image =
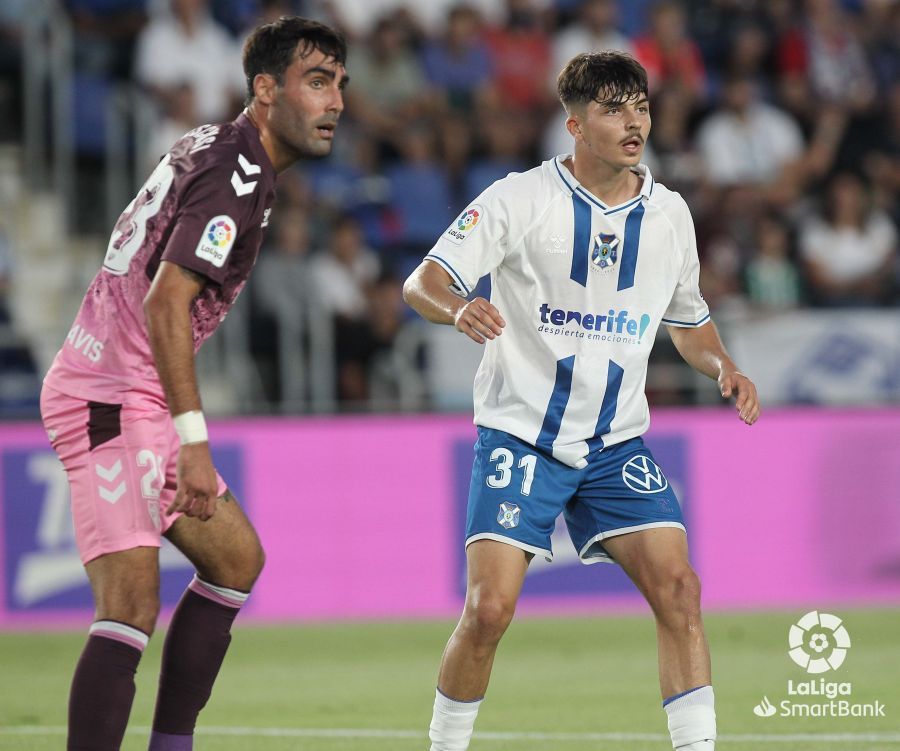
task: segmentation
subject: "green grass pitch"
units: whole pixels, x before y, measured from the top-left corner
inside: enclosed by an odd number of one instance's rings
[[[438,661],[452,624],[447,622],[357,624],[238,628],[213,698],[201,718],[195,751],[424,751]],[[654,626],[649,616],[605,617],[517,620],[501,644],[488,697],[481,711],[471,751],[663,751],[670,747],[658,694]],[[759,718],[751,710],[766,695],[774,705],[787,698],[787,681],[808,679],[787,657],[787,628],[805,611],[707,616],[707,631],[712,646],[720,739],[716,747],[725,751],[851,751],[900,749],[900,610],[844,610],[836,608],[851,636],[852,646],[841,669],[823,676],[826,680],[852,682],[852,702],[883,702],[885,718]],[[38,751],[63,748],[67,684],[85,636],[81,633],[0,634],[0,750]],[[146,750],[162,636],[157,633],[143,658],[125,751]]]

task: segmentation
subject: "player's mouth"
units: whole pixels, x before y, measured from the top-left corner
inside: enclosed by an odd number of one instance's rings
[[[336,123],[326,123],[316,127],[316,131],[320,137],[329,140],[333,139],[336,127]]]
[[[643,146],[643,139],[639,136],[631,136],[620,143],[625,151],[630,154],[639,154]]]

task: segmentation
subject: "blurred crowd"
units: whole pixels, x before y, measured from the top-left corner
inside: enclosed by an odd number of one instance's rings
[[[240,42],[248,27],[284,14],[299,13],[343,27],[351,41],[346,109],[331,159],[300,165],[279,181],[279,204],[250,292],[256,321],[275,321],[272,307],[306,289],[334,319],[339,397],[348,402],[365,401],[406,317],[400,295],[401,281],[463,207],[494,181],[572,148],[555,91],[556,74],[575,53],[607,49],[628,50],[649,70],[653,128],[645,160],[656,178],[685,196],[694,213],[703,270],[702,288],[713,310],[751,314],[810,306],[887,306],[899,302],[898,225],[900,214],[900,2],[879,0],[502,0],[442,5],[439,20],[426,22],[417,2],[369,3],[366,24],[356,17],[357,0],[64,0],[76,32],[76,79],[81,154],[100,154],[102,100],[116,82],[135,81],[154,99],[161,120],[147,154],[157,159],[180,134],[200,123],[231,118],[240,110],[246,87],[241,71]],[[17,53],[25,0],[2,0],[0,15],[0,112],[15,112]],[[277,337],[254,337],[254,352],[264,366],[277,360]],[[278,378],[267,378],[269,397],[278,400]],[[0,124],[0,134],[16,132],[11,118]]]

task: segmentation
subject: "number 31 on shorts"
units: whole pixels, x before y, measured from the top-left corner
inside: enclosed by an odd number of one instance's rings
[[[496,489],[505,488],[511,484],[513,472],[512,468],[516,458],[511,450],[500,447],[493,450],[490,456],[490,461],[495,463],[494,474],[489,474],[486,478],[486,482],[489,487]],[[533,481],[537,458],[535,454],[529,454],[522,457],[517,464],[518,469],[524,469],[521,484],[521,494],[527,497],[530,493]]]

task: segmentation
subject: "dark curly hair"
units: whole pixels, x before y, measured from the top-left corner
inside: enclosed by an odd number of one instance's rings
[[[627,53],[615,51],[604,51],[595,53],[585,53],[575,56],[566,66],[559,75],[557,84],[558,96],[568,112],[573,105],[585,105],[592,101],[605,105],[621,104],[637,95],[648,96],[648,84],[647,73],[641,64]]]
[[[346,62],[347,46],[345,38],[339,31],[318,22],[295,16],[283,16],[276,21],[255,28],[246,40],[243,47],[243,67],[247,84],[247,95],[244,104],[249,104],[254,96],[253,82],[257,74],[271,74],[281,85],[285,70],[298,56],[303,59],[317,50],[341,65]]]

